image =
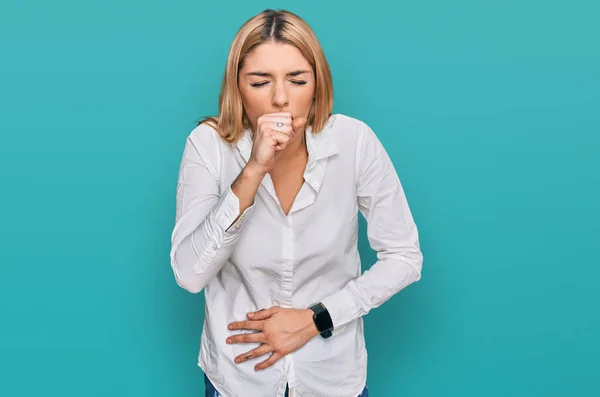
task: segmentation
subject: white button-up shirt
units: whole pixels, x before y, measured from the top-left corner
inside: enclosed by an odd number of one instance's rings
[[[309,154],[303,184],[287,216],[282,210],[269,174],[264,177],[253,203],[233,225],[240,212],[239,200],[229,187],[249,160],[252,146],[251,132],[247,130],[236,145],[228,144],[207,124],[196,126],[187,138],[179,173],[176,204],[176,222],[172,235],[171,265],[178,285],[195,294],[204,288],[206,305],[198,363],[218,391],[225,397],[283,396],[287,382],[294,397],[357,397],[366,383],[367,353],[365,347],[362,316],[383,303],[396,293],[421,278],[422,260],[417,231],[401,184],[390,158],[374,132],[362,121],[336,113],[321,132],[313,134],[309,125],[305,134]],[[303,309],[322,301],[332,317],[334,328],[333,336],[327,339],[318,336],[265,370],[255,371],[253,366],[266,359],[268,354],[241,364],[234,363],[234,357],[258,347],[259,343],[226,345],[226,337],[242,332],[227,330],[228,323],[247,319],[248,312],[274,306]],[[377,262],[363,273],[357,245],[358,210],[366,217],[369,244],[377,253]]]

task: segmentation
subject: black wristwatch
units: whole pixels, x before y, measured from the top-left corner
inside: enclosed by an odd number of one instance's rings
[[[324,305],[320,303],[317,303],[309,308],[314,312],[313,317],[316,327],[322,337],[326,339],[332,336],[333,324],[331,317],[328,311]]]

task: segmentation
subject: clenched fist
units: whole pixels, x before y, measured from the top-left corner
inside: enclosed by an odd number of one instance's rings
[[[251,155],[248,164],[260,171],[266,173],[270,172],[279,156],[292,140],[297,133],[303,131],[303,127],[306,121],[306,117],[300,117],[292,119],[291,113],[283,112],[281,113],[275,113],[265,114],[258,118]]]

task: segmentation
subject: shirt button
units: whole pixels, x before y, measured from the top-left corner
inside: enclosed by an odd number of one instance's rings
[[[319,183],[318,182],[314,182],[313,185],[313,187],[317,188],[319,185]]]
[[[212,247],[215,251],[216,250],[218,249],[218,245],[215,243],[213,243]]]

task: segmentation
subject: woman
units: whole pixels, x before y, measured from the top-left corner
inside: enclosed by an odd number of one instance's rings
[[[289,12],[267,10],[247,21],[238,32],[230,49],[219,102],[219,117],[205,119],[188,135],[179,172],[176,221],[172,237],[171,263],[177,283],[191,293],[206,292],[205,318],[198,363],[205,373],[207,396],[248,397],[273,396],[312,396],[345,397],[367,396],[366,377],[367,358],[361,317],[421,277],[422,259],[417,230],[393,164],[373,131],[362,121],[340,114],[332,114],[333,99],[332,80],[326,59],[312,30],[301,18]],[[378,261],[362,275],[357,243],[358,210],[367,218],[370,246],[377,251]]]

